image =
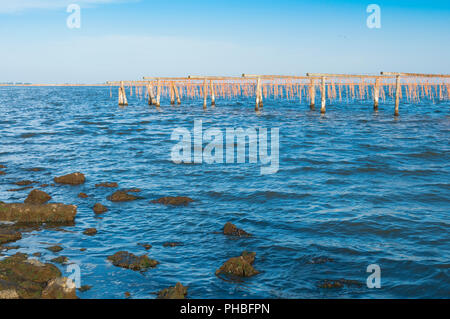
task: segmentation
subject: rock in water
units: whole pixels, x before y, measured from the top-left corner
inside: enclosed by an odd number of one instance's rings
[[[127,192],[119,190],[119,191],[114,192],[111,196],[107,197],[107,199],[113,202],[121,202],[132,201],[137,199],[139,198],[135,196],[127,193]]]
[[[106,207],[103,205],[99,203],[96,203],[93,208],[93,210],[95,213],[96,214],[100,214],[104,213],[108,211],[107,207]]]
[[[54,245],[56,246],[52,246],[45,249],[52,251],[54,253],[56,253],[61,251],[64,249],[60,246],[58,245]]]
[[[150,268],[154,268],[160,263],[155,260],[150,259],[147,255],[137,256],[131,253],[124,251],[120,251],[109,257],[107,259],[112,262],[112,264],[118,267],[129,269],[136,271],[144,271]]]
[[[113,188],[117,188],[118,187],[118,183],[114,182],[106,182],[104,183],[100,183],[95,185],[95,187]]]
[[[241,237],[250,237],[251,235],[243,230],[238,228],[233,224],[229,222],[227,222],[224,227],[223,232],[225,235]]]
[[[18,298],[25,299],[52,298],[59,298],[76,297],[71,288],[66,281],[56,279],[61,278],[61,273],[56,266],[50,264],[46,264],[34,259],[28,259],[26,254],[16,253],[18,254],[6,258],[0,261],[0,298]],[[57,285],[63,288],[62,291],[57,289]],[[51,293],[59,290],[58,294]]]
[[[22,237],[21,233],[13,230],[4,229],[0,228],[0,245],[17,241],[21,239]]]
[[[89,196],[85,193],[81,192],[83,193],[79,193],[78,196],[80,198],[88,198]]]
[[[176,197],[163,197],[156,200],[151,201],[151,203],[156,203],[166,205],[180,206],[183,205],[185,206],[194,201],[194,200],[188,197],[183,196],[180,196]]]
[[[54,258],[51,260],[53,263],[63,264],[67,263],[69,259],[65,256],[62,256]]]
[[[75,172],[77,173],[74,173],[66,175],[59,177],[55,177],[54,180],[55,183],[71,185],[79,185],[85,183],[85,175],[79,172]]]
[[[254,261],[256,253],[244,251],[241,256],[231,258],[227,261],[216,271],[216,275],[223,274],[232,275],[242,277],[249,277],[254,275],[259,274],[259,271],[255,270],[252,265]]]
[[[30,186],[28,185],[39,183],[36,181],[25,180],[17,182],[16,181],[15,185],[22,186]]]
[[[176,287],[171,287],[161,290],[158,294],[158,299],[185,299],[187,292],[188,289],[180,283],[179,282],[174,286]]]
[[[88,236],[93,236],[97,234],[97,230],[94,228],[89,228],[87,229],[82,233]]]
[[[356,280],[341,279],[333,280],[326,279],[319,282],[318,285],[319,288],[331,289],[338,288],[342,288],[345,286],[355,286],[360,288],[364,285],[362,283]]]
[[[30,192],[28,196],[25,200],[24,203],[29,204],[44,204],[48,202],[52,197],[45,192],[38,190],[35,189]]]
[[[46,204],[40,205],[16,203],[11,204],[1,203],[0,201],[0,221],[11,221],[25,223],[73,223],[77,212],[77,206],[73,205],[55,204]]]
[[[77,299],[76,292],[76,286],[74,282],[70,279],[65,277],[60,277],[50,281],[47,286],[42,293],[42,299]]]
[[[184,245],[180,242],[167,242],[163,244],[163,247],[174,247],[180,246]]]

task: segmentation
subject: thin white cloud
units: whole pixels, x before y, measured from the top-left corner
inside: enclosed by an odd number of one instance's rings
[[[9,14],[16,13],[28,10],[39,9],[55,9],[66,8],[70,4],[75,3],[81,6],[93,6],[105,4],[124,2],[135,2],[139,0],[73,0],[0,0],[0,14]]]

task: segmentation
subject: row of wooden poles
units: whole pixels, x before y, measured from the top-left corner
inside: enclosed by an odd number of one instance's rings
[[[137,95],[142,97],[142,90],[146,89],[145,94],[148,98],[148,104],[159,108],[161,104],[161,95],[168,95],[172,105],[181,103],[182,94],[191,97],[201,96],[203,100],[203,109],[207,109],[208,94],[214,109],[217,95],[224,96],[234,96],[243,95],[255,97],[255,109],[257,113],[263,106],[263,99],[271,95],[276,96],[283,95],[283,89],[287,97],[296,95],[302,98],[302,91],[309,99],[310,109],[315,111],[316,91],[317,84],[320,88],[321,98],[320,110],[323,115],[326,111],[327,90],[329,100],[340,97],[343,89],[347,93],[362,98],[369,95],[368,87],[372,87],[373,107],[376,112],[378,109],[380,98],[385,98],[385,86],[388,86],[389,93],[395,100],[394,116],[399,116],[399,106],[402,95],[402,86],[404,86],[407,94],[412,100],[417,101],[422,95],[434,98],[435,94],[441,100],[450,100],[450,75],[407,73],[381,72],[381,75],[356,75],[309,73],[305,76],[259,75],[250,75],[244,74],[240,77],[210,76],[164,77],[145,77],[140,81],[115,81],[107,82],[106,85],[119,86],[119,105],[124,106],[128,105],[125,87],[130,86],[130,95],[133,95],[133,86]]]

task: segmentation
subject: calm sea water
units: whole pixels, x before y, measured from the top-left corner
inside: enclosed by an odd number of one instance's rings
[[[6,175],[0,177],[0,200],[7,202],[22,202],[29,192],[7,192],[17,180],[28,179],[51,184],[53,177],[77,171],[83,172],[88,179],[83,186],[58,186],[45,188],[55,202],[78,205],[78,212],[75,226],[24,233],[24,238],[16,243],[22,248],[8,252],[43,253],[41,260],[46,261],[56,257],[44,247],[60,243],[64,249],[61,254],[80,266],[82,284],[94,286],[90,291],[78,294],[82,298],[123,298],[126,290],[135,298],[155,298],[154,292],[179,282],[189,286],[189,298],[447,298],[450,294],[450,113],[449,102],[415,104],[401,103],[399,119],[394,119],[392,102],[381,104],[378,114],[373,114],[371,102],[331,103],[324,117],[296,101],[266,101],[260,116],[255,115],[253,99],[219,100],[215,109],[204,112],[200,101],[184,101],[180,107],[171,107],[164,98],[161,112],[130,96],[128,108],[118,108],[116,93],[109,99],[109,88],[4,88],[0,89],[0,163],[7,165]],[[260,175],[260,164],[185,165],[172,163],[170,155],[174,142],[169,138],[176,127],[193,128],[194,120],[203,120],[204,129],[212,127],[224,128],[253,127],[280,128],[280,170],[274,175]],[[238,283],[222,281],[213,274],[228,258],[239,255],[244,249],[256,252],[255,268],[262,273]],[[140,255],[147,253],[162,264],[143,274],[115,267],[108,263],[106,257],[120,250],[126,250]],[[94,188],[95,183],[117,181],[121,188],[141,188],[144,199],[126,203],[111,203],[105,199],[115,189]],[[148,203],[154,198],[179,195],[196,199],[189,207],[168,207]],[[339,289],[321,289],[316,286],[320,280],[341,278],[359,280],[364,286]],[[233,239],[217,233],[228,220],[254,235],[250,238]],[[371,263],[381,266],[381,289],[366,288],[367,268]],[[91,210],[97,201],[111,209],[99,219]],[[98,228],[99,233],[92,238],[81,233],[90,227]],[[323,264],[310,263],[314,257],[327,257],[334,260]],[[163,242],[183,242],[181,247],[163,248]],[[148,243],[154,246],[148,252],[137,243]],[[78,199],[78,192],[89,193],[89,199]],[[43,168],[41,172],[29,172],[34,167]]]

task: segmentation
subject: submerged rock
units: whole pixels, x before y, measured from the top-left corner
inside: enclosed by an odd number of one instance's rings
[[[27,186],[25,187],[13,189],[9,189],[6,191],[10,192],[14,192],[26,190],[34,188],[31,186]]]
[[[114,182],[106,182],[104,183],[100,183],[95,185],[95,187],[114,188],[117,188],[118,187],[118,183]]]
[[[112,262],[112,264],[118,267],[129,269],[136,271],[144,271],[150,268],[154,268],[160,263],[155,260],[150,259],[147,255],[137,256],[131,253],[124,251],[120,251],[109,257],[107,259]]]
[[[250,237],[251,235],[243,230],[238,228],[233,224],[229,222],[227,222],[224,227],[223,229],[223,233],[226,235],[230,236],[245,237]]]
[[[71,286],[66,277],[61,279],[61,273],[55,265],[49,264],[45,264],[37,260],[29,259],[26,254],[17,253],[16,255],[0,260],[0,298],[16,298],[27,299],[50,298],[76,298],[73,282]]]
[[[6,172],[5,172],[1,170],[0,171],[0,175],[6,175]]]
[[[313,257],[306,263],[311,264],[323,264],[329,262],[333,262],[334,260],[332,258],[326,257]]]
[[[44,204],[48,202],[52,197],[45,192],[38,190],[35,189],[30,192],[28,196],[25,200],[24,203],[29,204]]]
[[[59,245],[53,245],[55,246],[48,247],[45,249],[52,251],[54,253],[62,251],[64,249]]]
[[[84,285],[79,288],[77,289],[81,292],[85,292],[88,291],[92,289],[92,286],[88,285]]]
[[[179,282],[174,286],[176,287],[171,287],[164,289],[159,292],[158,293],[158,299],[185,299],[187,292],[188,288],[184,286],[180,283]]]
[[[79,193],[78,196],[80,198],[88,198],[89,196],[85,193]]]
[[[58,177],[55,177],[54,180],[55,183],[71,185],[79,185],[85,183],[85,175],[79,172],[75,172],[77,173],[74,173]]]
[[[55,204],[43,204],[41,205],[16,203],[8,204],[0,202],[0,221],[13,221],[23,223],[70,223],[74,221],[77,211],[77,206],[73,205]]]
[[[167,242],[163,244],[163,247],[172,247],[180,246],[184,245],[180,242]]]
[[[331,289],[336,288],[342,288],[345,286],[351,286],[362,287],[363,285],[362,283],[356,280],[340,279],[334,280],[330,280],[326,279],[319,282],[318,285],[319,288]]]
[[[0,163],[0,168],[6,168],[6,166],[1,164]]]
[[[151,249],[152,247],[153,246],[149,244],[139,243],[137,244],[140,246],[141,246],[147,250]]]
[[[110,196],[106,198],[113,202],[121,202],[132,201],[138,199],[138,197],[127,193],[126,191],[119,190],[115,192]]]
[[[227,261],[216,271],[216,275],[223,274],[232,275],[242,277],[249,277],[254,275],[259,274],[259,271],[255,270],[252,265],[255,259],[256,253],[244,251],[241,256],[231,258]]]
[[[15,185],[20,186],[28,186],[39,182],[36,181],[24,180],[22,181],[16,182]]]
[[[100,214],[104,213],[108,211],[107,207],[106,207],[103,205],[99,203],[96,203],[93,208],[93,210],[95,213],[96,214]]]
[[[156,203],[166,205],[180,206],[183,205],[185,206],[192,202],[194,202],[194,200],[188,197],[180,196],[176,196],[178,197],[164,197],[151,201],[151,203]]]
[[[57,257],[50,260],[55,263],[62,264],[67,263],[69,259],[67,258],[69,257],[64,256],[61,256]]]
[[[97,234],[97,230],[94,228],[89,228],[87,229],[82,233],[89,236],[93,236]]]

